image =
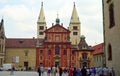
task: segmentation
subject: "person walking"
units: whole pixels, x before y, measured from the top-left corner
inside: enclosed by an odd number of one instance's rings
[[[10,75],[14,75],[15,66],[13,62],[11,65],[11,70]]]
[[[83,76],[87,76],[87,71],[85,67],[83,65],[83,68],[81,70],[81,75]]]
[[[80,68],[77,68],[77,76],[80,76],[81,75]]]
[[[52,70],[53,76],[56,76],[56,67],[54,66],[53,65]]]
[[[73,75],[73,76],[77,76],[77,71],[75,67],[74,66]]]
[[[40,66],[38,66],[38,72],[39,76],[41,76],[41,73]]]
[[[56,76],[59,76],[59,67],[57,67],[56,70]]]
[[[41,75],[43,76],[44,71],[44,67],[42,66],[40,67]]]
[[[51,71],[51,67],[48,67],[47,74],[48,72],[48,76],[50,76]]]
[[[73,70],[70,66],[69,72],[69,76],[73,76]]]
[[[114,67],[110,68],[109,72],[110,76],[115,76],[115,72],[113,68]]]
[[[59,75],[62,76],[62,68],[60,66],[59,71]]]

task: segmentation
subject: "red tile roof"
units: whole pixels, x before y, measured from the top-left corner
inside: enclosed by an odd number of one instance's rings
[[[36,43],[37,39],[33,38],[7,38],[6,41],[6,47],[30,47],[28,48],[32,47],[36,47]]]
[[[93,49],[94,47],[93,55],[99,54],[103,53],[103,43],[101,43],[92,47]]]

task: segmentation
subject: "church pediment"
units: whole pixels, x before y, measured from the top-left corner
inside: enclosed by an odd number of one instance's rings
[[[70,32],[70,31],[62,26],[62,25],[57,24],[53,26],[45,31],[46,32]]]

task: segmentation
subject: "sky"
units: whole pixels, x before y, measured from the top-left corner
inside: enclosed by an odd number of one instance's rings
[[[40,11],[41,6],[41,2],[43,2],[43,5],[45,16],[46,21],[47,25],[48,28],[52,26],[52,23],[55,23],[55,19],[57,18],[57,12],[59,15],[60,23],[63,23],[63,25],[65,28],[69,27],[69,24],[72,13],[74,3],[75,1],[77,12],[78,13],[81,24],[81,35],[84,35],[86,38],[86,42],[90,45],[92,46],[103,42],[103,30],[102,5],[102,0],[0,0],[0,19],[4,18],[4,24],[5,34],[7,38],[30,38],[37,37],[37,22]]]

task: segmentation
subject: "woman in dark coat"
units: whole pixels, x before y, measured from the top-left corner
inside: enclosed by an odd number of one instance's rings
[[[81,70],[81,75],[83,76],[87,76],[87,71],[85,67],[84,66]]]
[[[41,72],[40,67],[39,65],[38,70],[39,76],[41,76]]]

